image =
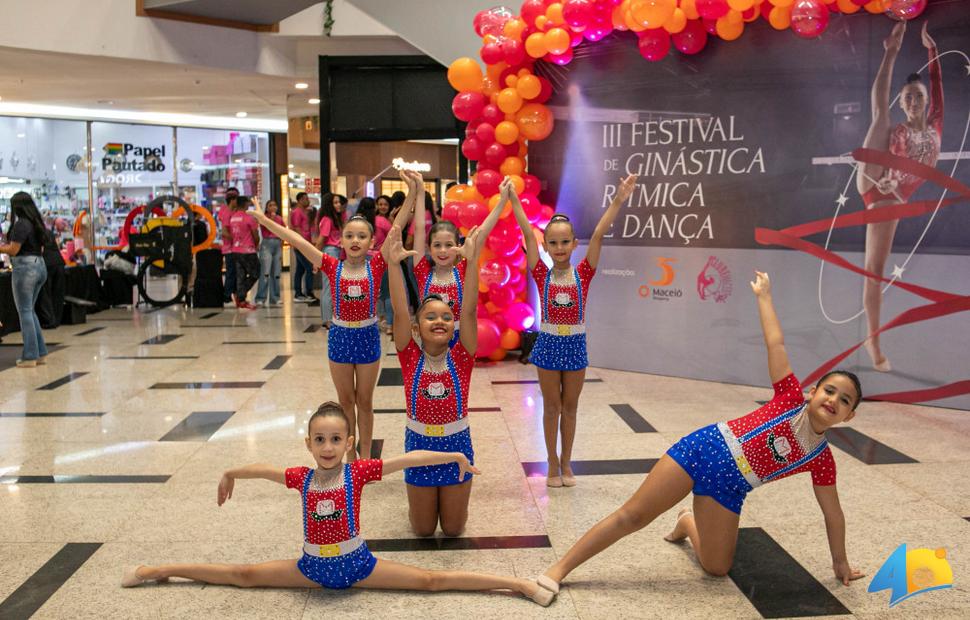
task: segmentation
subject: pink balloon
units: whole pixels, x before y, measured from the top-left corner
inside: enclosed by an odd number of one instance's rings
[[[513,238],[496,230],[490,235],[486,241],[486,246],[499,256],[506,256],[514,252],[517,246]]]
[[[591,42],[596,42],[601,40],[613,32],[614,29],[612,25],[613,24],[605,23],[602,25],[599,24],[588,27],[583,34],[586,39]]]
[[[491,285],[489,288],[489,300],[499,307],[505,307],[514,301],[515,293],[511,286],[501,286]]]
[[[442,218],[455,224],[456,225],[460,225],[460,210],[462,203],[458,202],[446,202],[442,210]]]
[[[695,7],[701,18],[715,20],[726,15],[729,12],[730,8],[726,0],[695,0]]]
[[[481,159],[483,154],[482,151],[482,146],[478,139],[474,137],[466,139],[461,146],[462,153],[467,159],[475,161]]]
[[[484,156],[484,160],[489,164],[493,166],[499,166],[503,162],[507,155],[507,152],[505,146],[498,142],[494,142],[485,149]]]
[[[562,11],[563,17],[566,23],[575,29],[581,29],[586,27],[593,16],[594,10],[593,3],[589,0],[565,0],[562,5]]]
[[[507,283],[510,276],[510,269],[505,263],[495,259],[486,262],[481,268],[480,273],[481,280],[488,286],[496,285],[497,286],[503,286]]]
[[[540,215],[536,223],[536,225],[543,229],[549,222],[554,212],[551,206],[543,205],[541,209]]]
[[[464,204],[460,207],[459,214],[460,225],[466,228],[481,225],[488,215],[488,209],[486,205],[478,202],[470,202]]]
[[[912,20],[922,14],[925,9],[927,4],[927,0],[891,0],[888,8],[885,12],[887,16],[897,20],[904,21]]]
[[[505,114],[494,104],[489,103],[483,107],[481,114],[483,122],[490,123],[493,127],[505,120]]]
[[[829,11],[820,0],[797,0],[792,7],[790,29],[802,38],[815,38],[822,34],[828,25],[829,19]]]
[[[539,200],[534,195],[523,193],[520,197],[524,212],[531,223],[533,223],[540,217],[542,206]]]
[[[493,321],[496,325],[501,333],[505,331],[508,327],[507,322],[503,315],[500,313],[496,313],[486,317]]]
[[[480,56],[486,64],[496,64],[503,61],[505,58],[505,53],[500,42],[492,42],[482,46],[480,50]]]
[[[532,307],[524,302],[515,302],[505,309],[504,314],[510,328],[519,331],[527,330],[535,324],[535,314]]]
[[[496,171],[492,170],[479,170],[475,176],[475,187],[483,197],[488,198],[497,193],[499,185],[503,179],[502,175]]]
[[[499,345],[501,336],[501,331],[494,321],[488,318],[479,318],[477,322],[478,341],[477,344],[476,357],[487,357],[493,353]]]
[[[668,54],[671,44],[669,32],[659,27],[658,29],[646,30],[641,33],[639,39],[638,46],[640,53],[645,59],[655,62],[661,60]]]
[[[505,259],[509,261],[510,267],[517,271],[521,270],[525,267],[527,258],[523,249],[519,248],[512,254]],[[523,278],[522,289],[523,291],[525,287],[525,278]]]
[[[525,288],[525,277],[520,269],[511,269],[510,278],[507,287],[512,289],[516,294],[523,291]]]
[[[476,136],[481,144],[490,145],[495,141],[495,129],[493,125],[487,122],[481,122],[476,129]]]
[[[563,66],[569,64],[573,58],[573,52],[572,48],[568,48],[564,53],[556,55],[548,54],[543,58],[557,65]]]
[[[671,39],[673,44],[681,53],[691,55],[698,53],[705,47],[708,35],[702,23],[698,20],[688,20],[686,26],[681,32],[671,35]]]
[[[570,47],[574,48],[580,44],[584,41],[584,31],[588,28],[583,28],[583,29],[571,32],[570,35]]]
[[[467,92],[457,93],[453,100],[452,107],[454,116],[463,121],[471,121],[480,115],[485,105],[487,100],[481,93]]]
[[[539,178],[531,174],[524,174],[522,178],[524,182],[524,193],[532,195],[536,197],[541,190],[541,182]]]

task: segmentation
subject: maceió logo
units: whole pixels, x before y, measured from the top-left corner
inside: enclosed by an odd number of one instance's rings
[[[953,587],[953,572],[946,558],[945,548],[929,549],[923,548],[908,550],[904,542],[888,558],[873,578],[868,588],[869,594],[887,589],[891,590],[889,606],[892,607],[906,599],[925,592]]]

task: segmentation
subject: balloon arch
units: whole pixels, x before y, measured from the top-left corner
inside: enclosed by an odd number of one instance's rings
[[[471,185],[456,185],[447,192],[442,215],[465,231],[483,221],[499,202],[498,187],[505,175],[512,179],[538,241],[554,210],[539,201],[540,180],[527,172],[528,143],[545,139],[553,131],[553,114],[545,104],[554,92],[550,82],[532,71],[538,60],[565,66],[573,59],[573,49],[584,42],[595,43],[616,30],[636,32],[640,54],[648,61],[661,61],[673,48],[685,55],[701,53],[710,36],[729,41],[741,37],[746,24],[763,17],[775,30],[790,30],[800,37],[813,38],[823,34],[833,13],[851,14],[863,9],[874,14],[883,13],[896,20],[910,20],[924,12],[926,0],[764,0],[525,0],[518,15],[504,6],[478,12],[473,23],[476,34],[482,38],[480,56],[486,67],[484,74],[476,60],[466,57],[455,60],[448,69],[448,81],[458,92],[451,104],[455,117],[468,123],[462,153],[477,164]],[[526,300],[527,280],[521,233],[507,204],[480,257],[479,356],[501,361],[509,350],[520,346],[520,332],[533,326],[537,318]]]

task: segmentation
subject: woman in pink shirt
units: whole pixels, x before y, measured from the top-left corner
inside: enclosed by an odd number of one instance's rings
[[[341,255],[341,249],[340,242],[343,226],[347,216],[345,199],[336,194],[328,193],[323,196],[319,213],[319,223],[317,234],[313,240],[315,246],[329,256],[339,259]],[[329,329],[333,313],[328,280],[323,278],[323,289],[320,297],[321,313],[321,318],[325,327]]]
[[[260,226],[262,241],[259,247],[260,276],[255,300],[257,304],[267,303],[267,305],[281,305],[280,281],[281,273],[282,242],[280,238],[264,226]],[[284,220],[278,213],[278,205],[275,200],[271,200],[266,203],[265,212],[267,217],[281,226],[285,226]]]

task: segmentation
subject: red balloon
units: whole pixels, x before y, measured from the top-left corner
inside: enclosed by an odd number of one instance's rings
[[[539,76],[541,87],[540,94],[536,98],[532,100],[535,103],[544,103],[550,99],[554,91],[551,82],[546,78]]]
[[[480,225],[484,222],[489,212],[487,206],[478,202],[469,202],[460,206],[459,213],[459,222],[462,227],[469,228]]]
[[[480,56],[486,64],[496,64],[503,61],[505,58],[505,53],[500,42],[492,42],[482,46],[480,50]]]
[[[479,116],[487,102],[486,98],[481,93],[467,92],[457,93],[453,100],[452,109],[455,117],[463,121],[471,121]]]
[[[701,18],[715,20],[726,15],[729,12],[730,8],[726,0],[695,0],[695,7]]]
[[[465,140],[462,144],[461,150],[463,155],[468,159],[474,161],[481,159],[482,155],[483,156],[481,143],[474,137]]]
[[[716,25],[717,20],[715,19],[702,18],[702,23],[707,33],[713,36],[717,36],[717,32]]]
[[[475,186],[478,191],[483,197],[488,198],[497,193],[499,185],[504,177],[501,174],[493,170],[479,170],[475,176]]]
[[[488,318],[480,318],[477,322],[477,329],[478,335],[477,342],[476,357],[487,357],[493,353],[498,347],[501,337],[501,331],[494,321]]]
[[[484,159],[489,165],[498,167],[503,162],[507,155],[505,146],[497,142],[494,142],[485,149],[484,155]]]
[[[505,149],[506,157],[513,157],[518,156],[520,147],[518,140],[507,145],[503,145]]]
[[[661,60],[668,54],[671,44],[669,32],[661,28],[642,31],[640,34],[638,45],[640,53],[645,59],[655,62]]]
[[[544,0],[525,0],[521,6],[520,11],[521,18],[525,21],[528,26],[533,26],[537,17],[546,13],[546,6]]]
[[[584,41],[584,34],[585,28],[581,31],[574,31],[570,33],[570,47],[574,48],[580,44]]]
[[[505,38],[501,43],[501,47],[504,57],[505,62],[512,66],[520,65],[526,58],[526,52],[521,41],[509,38]]]
[[[535,223],[539,218],[541,214],[542,206],[539,200],[533,195],[524,193],[520,198],[525,214],[531,223]]]
[[[586,27],[593,16],[594,12],[593,3],[589,0],[565,0],[562,5],[562,12],[565,22],[574,29],[582,29]]]
[[[591,42],[596,42],[601,40],[613,32],[614,29],[611,23],[603,23],[605,24],[591,26],[586,29],[583,34],[586,39]]]
[[[700,20],[688,20],[685,27],[681,32],[671,35],[671,39],[674,46],[682,53],[690,55],[700,52],[706,45],[708,34]],[[765,2],[764,5],[773,6],[769,2]]]
[[[461,204],[460,202],[446,202],[442,210],[442,218],[455,224],[456,226],[460,224],[460,220],[459,215]]]
[[[511,286],[503,286],[489,285],[489,300],[496,305],[503,308],[513,302],[515,297],[515,292]]]
[[[925,9],[927,4],[927,0],[890,0],[888,8],[885,12],[890,17],[901,21],[906,20],[911,20],[922,14]]]
[[[507,264],[496,259],[488,261],[481,267],[480,274],[482,282],[489,286],[503,286],[508,282],[510,275],[510,269]]]
[[[537,196],[541,189],[541,183],[539,178],[531,174],[523,174],[524,188],[524,193],[530,194]]]
[[[829,19],[829,10],[818,0],[797,0],[792,7],[790,29],[802,38],[815,38],[822,34],[828,25]]]
[[[481,114],[482,120],[492,125],[493,127],[505,120],[505,116],[498,107],[494,104],[489,103],[483,107]]]
[[[774,6],[770,1],[765,1],[760,4],[760,10],[761,16],[765,21],[769,21],[771,12]],[[690,22],[688,20],[688,25]]]
[[[495,129],[493,125],[487,122],[481,122],[476,129],[476,136],[480,143],[486,145],[492,144],[495,140]]]
[[[536,224],[542,228],[544,228],[549,222],[554,213],[554,209],[546,204],[541,207],[540,215],[536,223]]]

